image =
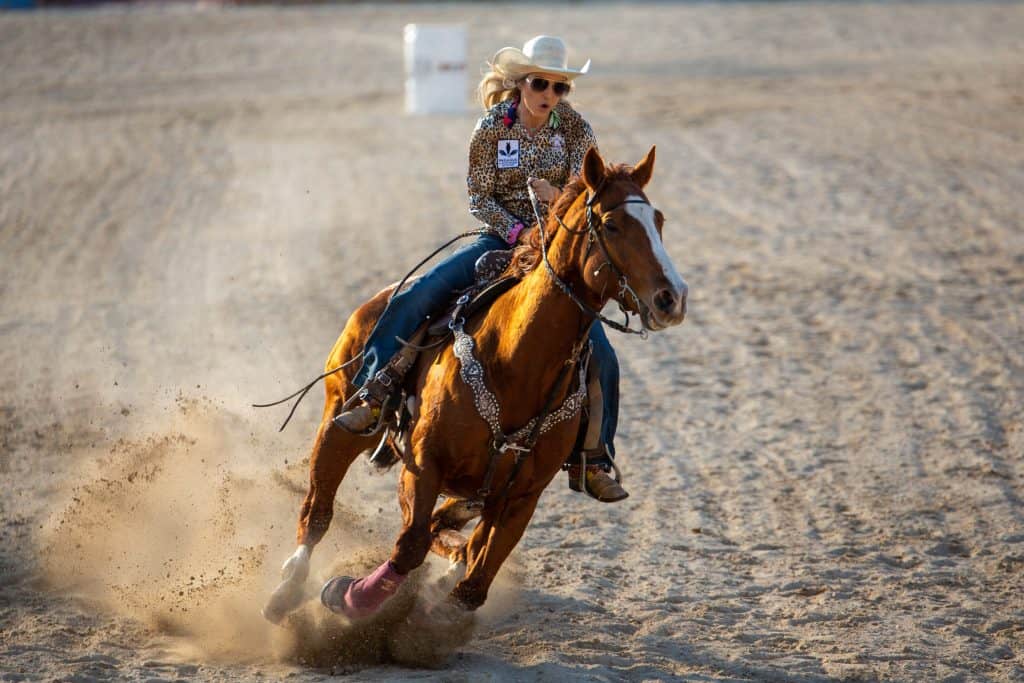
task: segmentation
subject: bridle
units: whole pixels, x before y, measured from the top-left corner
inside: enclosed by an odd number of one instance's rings
[[[604,223],[594,214],[593,205],[606,183],[605,178],[586,200],[586,227],[581,230],[575,230],[567,226],[558,215],[554,216],[561,228],[574,235],[590,234],[585,257],[596,242],[605,260],[594,272],[595,276],[607,266],[618,279],[619,299],[629,295],[633,300],[642,322],[644,306],[635,291],[630,285],[626,276],[610,257],[603,234]],[[532,188],[528,185],[528,191],[541,236],[541,254],[548,273],[558,288],[564,293],[590,318],[599,320],[610,327],[623,333],[640,335],[645,340],[649,331],[643,327],[639,330],[629,327],[631,313],[619,302],[620,309],[625,316],[625,325],[609,319],[580,299],[573,291],[555,272],[548,259],[546,234],[543,220],[540,214],[539,202]],[[339,371],[362,358],[361,352],[344,363],[321,374],[299,390],[275,402],[262,404],[251,404],[255,407],[270,407],[298,397],[278,431],[283,431],[292,417],[298,405],[315,384],[326,377]],[[457,235],[430,254],[405,275],[389,297],[385,311],[405,283],[417,270],[438,253],[460,239],[489,233],[486,227]],[[588,323],[565,366],[574,365],[579,359],[585,346],[582,342],[590,328]],[[609,210],[614,210],[625,204],[634,203],[651,205],[644,199],[628,199]]]
[[[586,209],[586,220],[584,229],[575,230],[567,226],[558,215],[553,215],[561,228],[574,235],[588,234],[588,245],[584,257],[584,262],[596,243],[605,260],[594,272],[595,277],[607,266],[618,281],[619,291],[617,300],[620,310],[625,315],[625,323],[619,323],[606,317],[579,298],[568,284],[558,276],[549,262],[547,254],[547,242],[544,221],[540,215],[539,202],[532,188],[528,185],[528,190],[541,238],[541,252],[543,261],[550,277],[559,289],[569,297],[585,314],[602,322],[612,328],[623,333],[640,335],[645,340],[649,332],[644,326],[638,330],[630,327],[630,312],[621,301],[627,294],[632,298],[638,315],[643,325],[643,311],[647,308],[629,283],[628,278],[614,262],[609,254],[604,235],[604,221],[597,217],[594,211],[594,204],[608,180],[604,179],[592,193],[588,193],[585,205]],[[607,211],[613,211],[626,204],[643,204],[651,206],[646,199],[627,199]]]

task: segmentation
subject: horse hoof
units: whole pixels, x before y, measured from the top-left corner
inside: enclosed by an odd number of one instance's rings
[[[263,617],[273,624],[279,624],[287,614],[301,605],[304,599],[302,582],[284,581],[277,588],[261,611]]]
[[[325,583],[321,591],[320,599],[322,604],[331,612],[352,618],[346,610],[345,595],[349,587],[355,580],[353,577],[345,576],[339,576],[331,579]]]

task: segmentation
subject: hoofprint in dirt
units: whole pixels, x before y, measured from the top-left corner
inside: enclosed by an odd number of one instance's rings
[[[0,671],[7,679],[320,679],[332,669],[318,654],[337,651],[336,668],[367,678],[601,678],[719,680],[1016,680],[1024,677],[1024,521],[1022,517],[1024,358],[1020,306],[1024,296],[1024,8],[1006,4],[464,6],[120,9],[0,15],[0,363],[0,473]],[[666,213],[669,251],[692,285],[688,323],[648,342],[614,339],[624,367],[620,454],[632,498],[604,507],[553,484],[471,639],[437,673],[364,662],[393,656],[386,634],[315,630],[299,652],[284,631],[263,624],[257,612],[290,546],[318,404],[308,399],[286,433],[274,435],[279,416],[243,407],[284,393],[315,372],[351,309],[447,237],[466,228],[463,157],[474,117],[402,117],[400,26],[409,21],[465,22],[474,60],[554,25],[595,67],[574,98],[593,124],[607,158],[635,158],[657,143],[658,169],[648,195]],[[342,488],[337,516],[314,574],[383,560],[398,526],[393,479],[360,470]]]

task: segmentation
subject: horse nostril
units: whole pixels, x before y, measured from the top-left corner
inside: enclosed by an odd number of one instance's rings
[[[668,289],[661,290],[655,295],[654,300],[655,305],[661,312],[670,313],[675,307],[677,301],[675,295]]]

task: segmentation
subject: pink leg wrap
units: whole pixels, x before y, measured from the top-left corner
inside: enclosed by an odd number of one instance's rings
[[[357,580],[350,584],[344,596],[344,612],[351,618],[361,618],[375,613],[387,599],[394,595],[407,577],[396,572],[390,561],[386,561],[368,576]]]

